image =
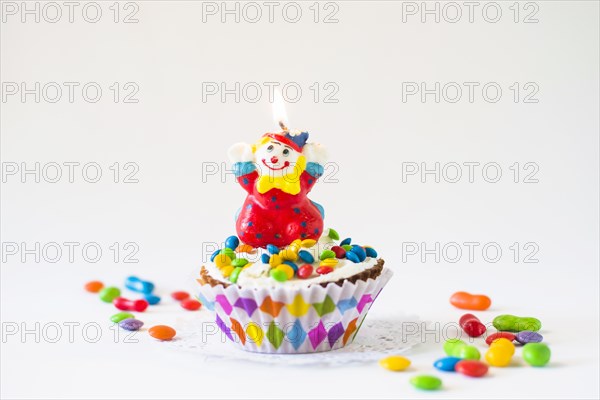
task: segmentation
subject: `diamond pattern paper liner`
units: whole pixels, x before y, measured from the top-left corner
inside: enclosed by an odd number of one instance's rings
[[[389,269],[385,268],[378,278],[354,283],[345,282],[341,287],[333,283],[324,288],[320,286],[299,289],[279,288],[244,289],[233,285],[226,288],[219,286],[201,285],[197,297],[208,310],[215,312],[215,322],[231,342],[249,351],[268,353],[303,353],[333,350],[352,342],[374,301],[393,274]]]

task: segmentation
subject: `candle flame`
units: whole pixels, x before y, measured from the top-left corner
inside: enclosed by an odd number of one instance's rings
[[[285,108],[285,103],[282,95],[279,90],[276,89],[274,92],[274,100],[272,104],[273,117],[275,122],[280,126],[282,130],[286,131],[288,130],[287,125],[287,116]]]

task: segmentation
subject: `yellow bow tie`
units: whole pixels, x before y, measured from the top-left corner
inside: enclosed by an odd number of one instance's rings
[[[274,188],[279,189],[286,193],[290,194],[295,195],[299,193],[301,189],[299,176],[293,176],[275,177],[267,175],[261,175],[258,180],[256,184],[257,189],[259,193],[263,194]]]

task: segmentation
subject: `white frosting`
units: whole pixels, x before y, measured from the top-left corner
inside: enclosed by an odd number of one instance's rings
[[[350,277],[376,265],[378,260],[375,258],[367,257],[364,262],[354,263],[346,259],[340,259],[332,272],[324,275],[319,275],[314,272],[310,278],[304,279],[296,278],[283,282],[278,282],[269,276],[270,267],[269,264],[264,264],[259,260],[248,268],[243,269],[238,277],[237,284],[242,287],[249,288],[279,287],[298,288],[307,287],[311,285],[329,282],[332,282]],[[228,279],[224,277],[218,268],[214,263],[210,262],[204,265],[211,277],[225,283],[230,283]],[[319,263],[312,263],[316,271]],[[239,256],[245,258],[245,254],[240,252]],[[256,257],[256,255],[248,255],[248,257]],[[304,264],[299,261],[299,265]]]

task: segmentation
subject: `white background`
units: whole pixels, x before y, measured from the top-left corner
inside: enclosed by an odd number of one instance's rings
[[[299,23],[286,23],[279,5],[270,24],[265,5],[260,22],[236,21],[231,14],[223,24],[219,14],[203,16],[202,2],[137,1],[137,23],[123,23],[122,18],[134,9],[120,2],[119,22],[115,23],[111,2],[99,2],[103,15],[97,24],[84,21],[81,2],[69,23],[67,7],[56,24],[31,16],[9,15],[4,0],[1,33],[1,79],[3,83],[1,156],[5,173],[9,166],[72,162],[100,164],[103,174],[98,184],[84,181],[80,166],[70,184],[66,166],[58,183],[19,174],[3,177],[1,242],[22,244],[80,242],[71,263],[66,253],[55,263],[3,252],[1,304],[2,320],[1,393],[4,398],[126,397],[131,398],[287,397],[598,398],[598,258],[599,10],[597,2],[542,1],[518,4],[520,22],[514,22],[514,2],[499,2],[503,14],[497,23],[486,22],[480,3],[469,23],[468,8],[459,1],[463,17],[453,24],[451,9],[436,24],[434,15],[402,14],[411,5],[389,2],[336,2],[338,23],[323,23],[324,16],[335,9],[320,5],[319,23],[313,22],[312,2],[300,3],[303,13]],[[543,323],[542,333],[553,352],[552,364],[542,369],[527,367],[517,354],[512,368],[495,369],[482,381],[441,373],[445,390],[435,393],[417,392],[407,379],[417,373],[436,373],[431,363],[442,355],[441,343],[430,337],[407,355],[414,362],[409,372],[393,374],[374,364],[341,368],[291,368],[217,362],[200,364],[193,355],[175,352],[140,333],[137,344],[114,343],[108,320],[114,309],[81,290],[86,281],[96,279],[119,286],[127,275],[136,274],[156,282],[160,294],[188,287],[190,275],[203,261],[203,243],[217,242],[234,232],[233,215],[245,196],[230,176],[203,176],[203,166],[224,161],[227,147],[237,141],[253,142],[263,133],[274,129],[266,88],[259,102],[210,95],[203,103],[202,82],[248,83],[295,82],[304,90],[299,101],[286,104],[291,127],[304,129],[331,150],[328,181],[316,185],[311,197],[326,207],[326,224],[358,242],[374,245],[396,274],[371,311],[370,318],[390,318],[407,312],[440,324],[457,321],[462,313],[448,305],[449,295],[458,289],[487,294],[494,300],[491,310],[479,314],[484,323],[503,313],[537,316]],[[101,342],[90,344],[76,328],[74,344],[68,342],[66,326],[58,343],[7,334],[9,325],[35,330],[35,324],[99,322],[104,328]],[[465,166],[460,182],[435,181],[433,175],[402,177],[403,162],[420,164],[480,162],[471,184]],[[47,97],[7,95],[6,82],[33,84],[79,82],[72,104],[65,86],[61,100],[51,104]],[[425,243],[429,249],[450,243],[479,242],[471,263],[465,246],[460,260],[405,254],[402,243]],[[448,101],[454,92],[435,103],[434,95],[403,97],[403,82],[461,84],[464,96],[455,104]],[[142,316],[146,324],[179,323],[193,317],[168,301]],[[138,183],[113,183],[112,164],[136,163]],[[138,85],[137,103],[113,102],[112,83]],[[138,263],[123,263],[123,249],[115,263],[109,245],[136,243]],[[104,93],[96,104],[84,100],[80,89],[86,82],[98,82]],[[81,256],[81,245],[96,242],[104,252],[99,262],[89,263]],[[480,170],[485,163],[499,164],[503,174],[497,183],[486,182]],[[490,81],[502,87],[502,96],[495,104],[483,98],[481,88]],[[503,249],[499,262],[486,261],[480,249],[491,242]],[[524,183],[523,164],[537,164],[536,183]],[[337,84],[336,103],[324,103],[324,83]],[[537,244],[536,263],[524,263],[524,243]],[[537,85],[536,103],[523,102],[527,82]],[[464,82],[479,83],[471,103]],[[516,103],[510,88],[517,81],[522,95]],[[517,162],[522,168],[517,184],[510,166]],[[317,82],[322,90],[316,103],[310,86]],[[537,23],[522,22],[535,8]],[[517,241],[521,249],[516,261],[510,246]]]

